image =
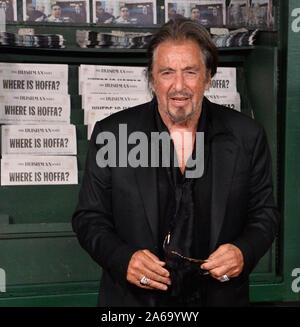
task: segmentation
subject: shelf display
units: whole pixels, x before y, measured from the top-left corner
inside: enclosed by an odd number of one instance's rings
[[[249,0],[230,0],[230,2],[227,8],[227,25],[230,26],[247,26],[248,24],[249,4]]]
[[[93,0],[93,22],[97,24],[133,24],[149,26],[157,23],[157,17],[156,0],[135,0],[117,1],[119,0],[101,1]]]
[[[273,0],[127,0],[123,1],[117,0],[108,0],[104,1],[94,0],[0,0],[0,6],[5,10],[6,23],[11,23],[22,21],[29,24],[34,23],[55,23],[67,24],[72,25],[93,24],[105,26],[114,25],[119,25],[149,27],[164,23],[172,19],[183,17],[192,19],[207,27],[241,27],[258,28],[264,30],[272,30],[276,28],[275,19],[276,14]]]
[[[211,26],[221,26],[226,25],[226,5],[225,0],[213,0],[209,1],[205,0],[193,0],[181,1],[165,0],[165,22],[169,21],[170,19],[174,19],[182,17],[189,18],[193,20],[197,21],[204,26],[210,27]]]
[[[90,23],[90,13],[89,0],[57,0],[23,0],[23,20],[33,22],[49,22],[62,23],[66,22],[71,23]]]
[[[262,28],[267,28],[265,27],[272,28],[274,25],[273,2],[272,0],[271,0],[251,0],[251,3],[249,9],[249,13],[248,26],[252,26]]]
[[[18,27],[15,23],[8,21],[7,28],[0,32],[0,46],[54,49],[79,47],[84,48],[111,48],[146,49],[152,34],[154,34],[159,24],[169,20],[181,17],[190,18],[197,21],[208,29],[214,28],[227,28],[228,32],[218,33],[211,32],[217,47],[240,47],[253,45],[258,31],[275,30],[275,8],[272,0],[159,0],[128,0],[124,1],[114,0],[105,1],[91,0],[63,0],[59,1],[51,0],[6,0],[5,5],[14,9],[17,18],[16,7],[18,7],[18,20],[23,20],[22,27]],[[51,9],[58,9],[56,13]],[[242,29],[237,32],[233,29]]]

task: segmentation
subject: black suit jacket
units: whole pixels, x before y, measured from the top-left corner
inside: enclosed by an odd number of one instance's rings
[[[157,105],[155,99],[151,102],[122,111],[96,123],[91,139],[86,164],[86,168],[79,196],[79,201],[72,221],[74,230],[81,245],[103,269],[103,273],[100,285],[99,302],[100,306],[155,306],[156,292],[141,289],[127,282],[126,275],[128,264],[134,252],[141,249],[147,249],[158,255],[158,222],[159,216],[158,207],[156,169],[149,167],[113,167],[99,168],[96,162],[96,155],[101,146],[96,143],[97,135],[104,131],[109,132],[116,136],[116,146],[122,145],[127,140],[119,140],[119,124],[127,124],[127,134],[137,131],[144,132],[149,138],[151,132],[155,130],[154,111]],[[279,216],[274,203],[271,167],[271,158],[263,128],[255,121],[238,112],[212,103],[204,97],[203,104],[207,109],[210,125],[214,135],[211,142],[212,166],[211,225],[210,252],[215,251],[220,244],[231,243],[241,248],[244,258],[244,268],[239,277],[233,278],[228,282],[222,283],[212,278],[207,279],[208,291],[207,306],[247,305],[249,300],[249,284],[248,275],[271,245],[277,231]],[[128,146],[128,152],[132,149]]]

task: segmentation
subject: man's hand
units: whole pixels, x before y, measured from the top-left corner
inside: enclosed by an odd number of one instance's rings
[[[146,289],[153,290],[167,290],[167,285],[171,285],[171,281],[169,277],[170,273],[164,268],[165,262],[159,260],[159,258],[153,254],[148,250],[139,250],[133,254],[129,263],[127,271],[127,279],[130,283],[134,284],[139,287]],[[140,282],[144,275],[146,277],[150,280],[145,286],[141,285]]]
[[[228,278],[237,277],[241,272],[243,268],[244,262],[243,255],[239,248],[231,244],[223,244],[214,252],[208,257],[207,262],[201,265],[201,268],[209,271],[210,275],[217,280],[221,280],[221,276],[226,274]]]

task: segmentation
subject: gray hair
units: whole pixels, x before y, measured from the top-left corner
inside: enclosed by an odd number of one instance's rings
[[[213,77],[216,73],[218,62],[218,52],[217,48],[213,42],[208,31],[203,26],[196,22],[190,19],[182,18],[177,18],[179,19],[171,20],[163,25],[159,31],[151,38],[148,48],[148,63],[147,76],[150,83],[152,82],[152,76],[154,53],[159,44],[168,41],[192,40],[196,41],[202,51],[204,63],[207,71],[210,71],[210,76]]]

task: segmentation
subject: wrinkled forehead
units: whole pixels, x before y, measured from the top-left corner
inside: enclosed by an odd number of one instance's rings
[[[193,45],[194,49],[196,49],[196,51],[192,53],[191,54],[192,59],[195,59],[195,61],[201,60],[205,66],[205,62],[202,50],[198,43],[195,40],[191,39],[183,39],[181,40],[167,40],[158,44],[153,53],[152,62],[152,64],[153,68],[155,64],[158,60],[165,59],[169,54],[172,55],[174,54],[174,46],[181,46],[185,47],[188,45]],[[163,51],[159,51],[162,50],[163,48]]]

